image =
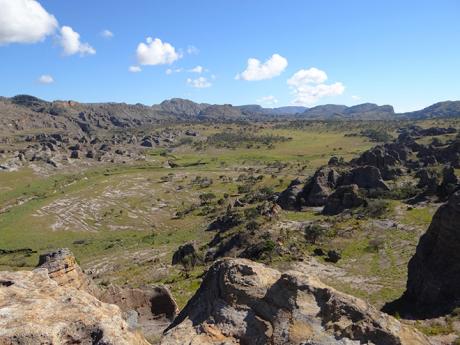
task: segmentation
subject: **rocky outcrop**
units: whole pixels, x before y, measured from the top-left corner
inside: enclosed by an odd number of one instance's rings
[[[359,188],[370,189],[378,189],[388,191],[389,188],[382,178],[381,173],[379,169],[373,166],[361,166],[353,169],[347,173],[337,182],[341,185],[347,185],[356,184]]]
[[[258,345],[273,344],[383,344],[387,345],[418,344],[428,344],[425,337],[391,317],[378,311],[363,301],[339,292],[325,285],[313,277],[292,271],[282,273],[245,259],[224,259],[214,263],[207,273],[200,288],[166,332],[161,345],[190,344],[247,344]]]
[[[358,207],[366,203],[365,199],[359,195],[359,189],[357,185],[345,185],[337,188],[335,192],[328,197],[327,201],[322,213],[326,215],[334,215],[338,214],[347,209]]]
[[[443,178],[441,183],[438,189],[438,195],[440,199],[445,201],[453,192],[459,188],[459,183],[458,178],[455,173],[455,169],[450,166],[448,166],[443,169]]]
[[[63,248],[46,254],[40,255],[39,259],[38,268],[42,268],[47,269],[49,276],[61,286],[73,287],[79,290],[83,290],[97,296],[100,294],[99,290],[83,272],[77,263],[75,257],[69,249]]]
[[[299,207],[299,194],[303,188],[302,181],[299,179],[294,179],[284,191],[278,196],[277,202],[281,207],[282,209],[289,210],[297,210]]]
[[[137,288],[122,287],[111,285],[103,291],[100,297],[100,301],[117,305],[123,313],[123,317],[131,328],[136,329],[140,327],[144,335],[152,337],[157,336],[167,327],[174,318],[178,312],[178,307],[170,292],[166,287],[160,286]]]
[[[63,344],[130,345],[145,345],[149,344],[142,335],[129,329],[128,324],[123,320],[120,309],[114,305],[103,303],[85,291],[68,286],[61,286],[54,280],[49,277],[46,269],[38,269],[32,272],[27,271],[15,272],[0,272],[0,344],[16,345]]]
[[[340,176],[336,170],[332,168],[328,167],[323,167],[318,169],[315,173],[305,185],[299,196],[298,204],[305,206],[323,206],[325,203],[328,197],[333,191],[337,184],[337,182]]]
[[[421,238],[417,246],[416,252],[409,262],[408,269],[407,289],[399,303],[408,312],[422,317],[439,315],[449,312],[460,305],[460,227],[460,191],[451,195],[448,202],[441,206],[435,214],[427,231]]]

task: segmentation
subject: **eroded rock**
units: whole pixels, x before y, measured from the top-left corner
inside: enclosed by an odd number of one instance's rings
[[[78,290],[70,286],[62,286],[48,276],[47,269],[38,269],[32,272],[27,271],[13,272],[0,272],[0,344],[19,345],[58,344],[135,345],[149,345],[144,337],[138,333],[130,331],[127,324],[123,319],[119,308],[114,305],[103,303],[90,294],[82,290]]]
[[[427,231],[420,239],[415,254],[411,259],[408,266],[408,272],[407,289],[399,303],[403,309],[412,314],[419,316],[434,316],[447,313],[460,305],[460,277],[458,273],[460,269],[460,192],[456,192],[450,196],[449,201],[440,207],[435,214]]]
[[[249,344],[253,345],[278,344],[381,344],[389,345],[415,344],[429,344],[425,337],[413,329],[402,324],[391,316],[381,313],[364,301],[339,292],[325,285],[315,278],[298,272],[290,271],[283,273],[246,259],[224,259],[214,263],[207,273],[201,286],[195,295],[167,330],[161,342],[162,345],[189,344]]]

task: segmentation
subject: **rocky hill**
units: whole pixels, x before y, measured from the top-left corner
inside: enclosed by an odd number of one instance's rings
[[[460,115],[460,102],[442,102],[416,112],[401,114],[395,114],[392,106],[367,103],[349,107],[342,105],[322,105],[311,108],[297,107],[263,108],[257,105],[234,106],[230,104],[215,105],[204,103],[196,103],[190,100],[175,98],[163,102],[157,105],[149,106],[140,104],[112,103],[81,103],[73,101],[54,101],[50,102],[28,95],[19,95],[11,98],[0,97],[0,125],[4,132],[13,132],[43,130],[57,130],[68,131],[72,133],[84,132],[89,133],[98,131],[128,128],[151,127],[162,123],[200,121],[265,120],[279,117],[284,118],[298,118],[312,120],[362,120],[407,119],[450,117],[456,117]]]
[[[317,106],[306,110],[298,115],[304,118],[311,119],[329,120],[333,119],[354,120],[378,120],[394,118],[395,115],[393,107],[389,105],[380,106],[370,103],[366,103],[350,107],[342,105],[333,105],[333,104]]]
[[[460,101],[446,101],[444,102],[439,102],[432,105],[421,110],[400,114],[404,117],[412,119],[422,119],[439,118],[443,118],[460,117]]]

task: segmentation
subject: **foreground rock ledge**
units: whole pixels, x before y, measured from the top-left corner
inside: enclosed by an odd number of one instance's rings
[[[245,259],[224,259],[214,263],[206,275],[200,288],[184,309],[166,331],[161,343],[165,345],[182,344],[196,345],[201,344],[249,344],[253,345],[278,344],[309,344],[313,345],[346,344],[374,344],[381,345],[406,344],[410,345],[429,344],[425,337],[415,330],[402,324],[394,318],[377,310],[363,301],[339,292],[323,284],[315,278],[293,271],[282,273]]]
[[[136,345],[145,345],[149,344],[142,335],[129,330],[128,326],[122,317],[120,309],[114,305],[103,303],[88,293],[72,287],[61,286],[49,277],[47,269],[38,269],[32,272],[25,271],[17,272],[0,272],[0,344],[16,345],[55,344]]]

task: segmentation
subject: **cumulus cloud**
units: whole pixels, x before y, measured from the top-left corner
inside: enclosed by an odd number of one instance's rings
[[[180,55],[172,45],[166,42],[163,43],[160,39],[148,37],[146,40],[146,43],[140,43],[137,48],[137,60],[140,65],[154,65],[171,64],[182,57]]]
[[[273,54],[268,60],[263,63],[259,60],[255,58],[248,59],[248,64],[246,70],[236,76],[235,79],[240,79],[248,81],[252,81],[270,79],[274,77],[279,76],[286,68],[288,64],[287,59],[278,54]]]
[[[104,38],[105,38],[109,39],[113,37],[114,35],[110,30],[106,29],[102,31],[101,30],[100,35]]]
[[[261,104],[272,106],[277,104],[278,103],[278,99],[272,95],[268,95],[270,96],[264,96],[258,99],[257,101],[260,105]]]
[[[49,84],[54,83],[54,78],[50,75],[42,75],[38,78],[38,82],[42,84]]]
[[[95,49],[87,43],[82,43],[80,40],[80,34],[72,29],[71,27],[67,26],[63,26],[60,31],[60,43],[63,49],[64,55],[73,55],[78,53],[82,56],[88,55],[92,55],[96,53]]]
[[[344,92],[345,88],[341,82],[337,82],[332,84],[325,84],[328,78],[326,73],[323,71],[313,67],[309,69],[302,69],[296,72],[292,77],[287,80],[287,84],[291,87],[295,96],[293,103],[301,105],[310,105],[315,103],[320,99],[324,97],[340,95]]]
[[[204,67],[203,67],[199,65],[189,70],[189,72],[198,73],[200,74],[204,72]]]
[[[211,86],[212,86],[212,84],[207,78],[203,77],[200,77],[195,79],[189,78],[187,80],[187,84],[195,88],[207,88]]]
[[[50,14],[42,7],[38,1],[32,0],[0,0],[0,45],[12,43],[35,43],[44,40],[49,35],[55,32],[58,26],[58,22],[54,16]]]
[[[128,68],[129,72],[136,73],[141,72],[142,70],[140,66],[131,66]]]

